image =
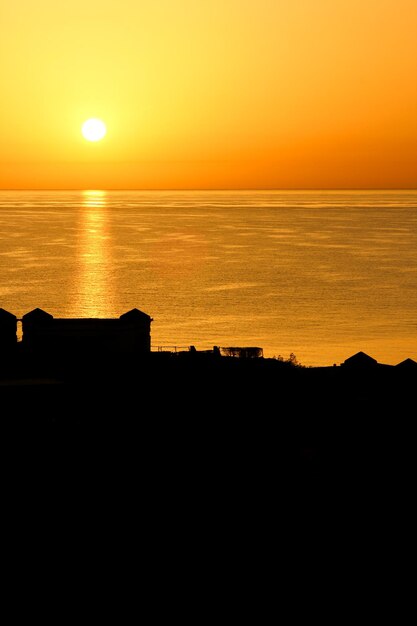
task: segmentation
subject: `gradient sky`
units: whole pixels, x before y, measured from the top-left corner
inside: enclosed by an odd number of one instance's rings
[[[0,0],[0,188],[417,188],[417,0],[127,0],[17,0]],[[101,117],[109,127],[107,137],[99,143],[89,143],[81,136],[81,124],[89,117]]]

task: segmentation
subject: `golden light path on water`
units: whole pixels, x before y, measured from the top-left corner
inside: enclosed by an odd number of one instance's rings
[[[111,248],[109,244],[110,230],[106,192],[101,190],[84,190],[82,194],[82,210],[80,214],[79,230],[80,234],[77,250],[77,258],[78,276],[73,308],[83,317],[111,317],[113,313],[112,305],[114,301],[114,295],[112,291],[111,270],[112,261]]]

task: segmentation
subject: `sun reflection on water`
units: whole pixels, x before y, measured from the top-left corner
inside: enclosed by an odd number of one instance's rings
[[[109,244],[110,236],[110,227],[108,211],[108,200],[106,191],[96,190],[84,190],[82,194],[82,206],[80,214],[79,237],[77,252],[78,278],[74,308],[79,317],[110,317],[114,315],[113,305],[114,299],[111,276],[112,267],[111,248]]]

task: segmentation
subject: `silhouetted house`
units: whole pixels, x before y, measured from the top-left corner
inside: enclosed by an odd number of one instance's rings
[[[408,358],[403,361],[399,363],[394,367],[399,368],[402,370],[408,370],[406,371],[412,370],[417,372],[417,362],[412,359]]]
[[[15,348],[17,341],[17,319],[14,315],[0,307],[0,352],[8,351]]]
[[[361,351],[350,357],[344,361],[343,366],[358,368],[366,368],[378,366],[378,362],[373,358]]]
[[[23,333],[22,342],[25,349],[45,354],[55,353],[68,354],[89,354],[89,355],[114,353],[121,354],[141,355],[149,353],[151,348],[150,327],[152,318],[137,309],[133,309],[117,318],[108,319],[104,318],[56,318],[40,309],[35,309],[22,317],[22,329]]]

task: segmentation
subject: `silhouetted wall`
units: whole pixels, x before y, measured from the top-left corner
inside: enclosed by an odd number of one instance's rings
[[[15,348],[17,341],[17,318],[12,314],[4,309],[0,308],[0,352],[8,351]]]
[[[136,308],[114,319],[87,318],[81,319],[66,319],[56,318],[40,309],[35,309],[22,317],[23,344],[26,349],[33,351],[45,353],[53,352],[79,354],[115,353],[126,354],[142,354],[149,353],[151,348],[150,327],[152,318]]]

